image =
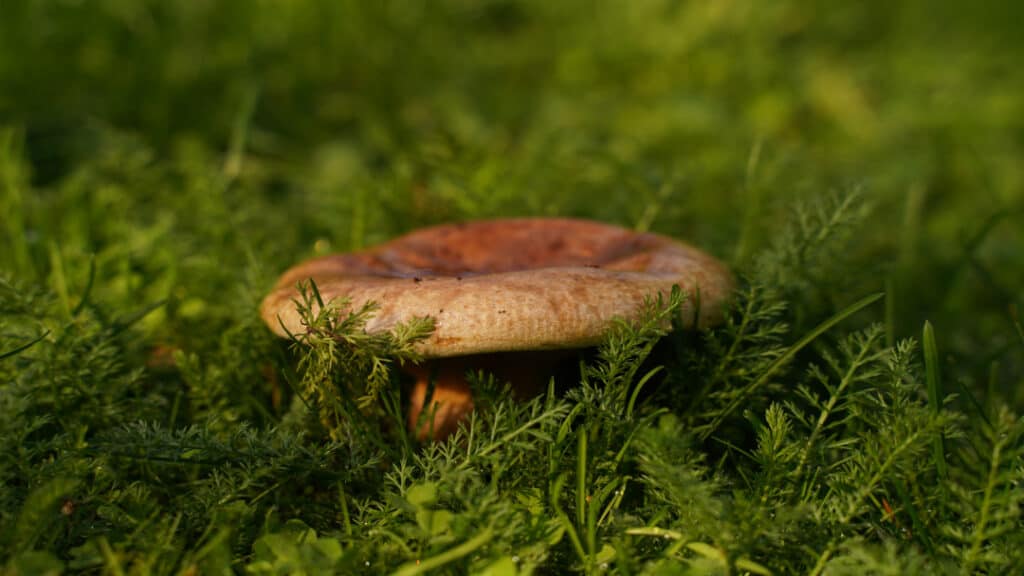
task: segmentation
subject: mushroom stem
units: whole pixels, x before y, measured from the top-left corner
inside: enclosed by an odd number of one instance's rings
[[[434,360],[426,366],[422,365],[412,366],[407,369],[416,379],[411,392],[408,420],[408,429],[420,440],[425,440],[430,438],[443,439],[455,431],[458,425],[473,409],[472,393],[463,373],[457,373],[447,366],[449,362]],[[425,406],[427,394],[432,379],[434,384],[430,407]],[[420,421],[421,414],[424,410],[433,411],[432,420],[428,417]]]
[[[492,374],[500,381],[510,382],[514,397],[521,399],[530,398],[544,391],[547,379],[556,372],[560,364],[575,356],[576,352],[571,350],[479,354],[431,360],[419,365],[408,365],[403,369],[416,379],[411,391],[408,419],[408,429],[420,440],[443,439],[456,431],[460,422],[475,408],[472,391],[467,381],[466,374],[479,370]],[[424,404],[432,381],[433,391],[429,406]],[[424,410],[433,412],[433,419],[420,417]]]

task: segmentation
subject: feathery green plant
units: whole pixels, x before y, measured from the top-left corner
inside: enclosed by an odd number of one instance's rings
[[[298,366],[302,376],[297,396],[303,404],[316,408],[322,423],[332,436],[339,434],[341,428],[358,424],[364,427],[368,424],[362,413],[378,402],[395,378],[388,368],[393,359],[403,362],[415,362],[421,359],[413,347],[417,342],[429,336],[435,323],[432,318],[426,317],[395,325],[390,332],[367,333],[366,324],[378,307],[376,303],[366,303],[358,309],[348,310],[348,301],[324,301],[315,283],[311,281],[299,285],[300,298],[295,302],[303,327],[301,333],[289,335],[302,356]],[[398,422],[402,421],[400,413],[393,413]]]

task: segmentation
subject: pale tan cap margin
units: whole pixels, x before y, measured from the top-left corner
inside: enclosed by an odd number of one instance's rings
[[[434,333],[417,347],[428,358],[491,352],[578,348],[599,344],[615,317],[634,320],[645,297],[668,293],[675,283],[691,296],[682,315],[684,322],[693,323],[693,296],[700,292],[699,325],[704,326],[717,322],[734,283],[724,264],[691,246],[660,235],[635,232],[608,224],[572,219],[527,218],[471,222],[425,228],[367,250],[309,260],[287,271],[261,305],[263,320],[280,336],[304,330],[294,302],[298,297],[297,282],[313,278],[325,300],[348,298],[353,308],[373,300],[381,306],[365,328],[370,332],[389,330],[397,323],[428,315],[436,320]]]

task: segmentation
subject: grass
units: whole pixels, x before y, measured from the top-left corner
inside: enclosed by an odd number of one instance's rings
[[[0,20],[0,565],[3,573],[492,573],[950,574],[1015,573],[1024,569],[1020,484],[1024,467],[1024,335],[1020,318],[1024,248],[1024,79],[1016,3],[972,7],[925,3],[724,2],[510,1],[77,2],[6,0]],[[530,402],[510,402],[488,374],[474,374],[479,410],[452,441],[422,445],[403,431],[403,399],[391,354],[407,354],[420,326],[389,337],[360,331],[370,310],[345,318],[311,318],[321,329],[299,346],[274,338],[258,317],[257,305],[282,270],[306,257],[364,247],[431,223],[521,214],[586,217],[687,239],[728,261],[741,280],[725,324],[704,333],[662,331],[684,294],[649,305],[646,322],[614,329],[603,347],[582,357],[582,377]]]

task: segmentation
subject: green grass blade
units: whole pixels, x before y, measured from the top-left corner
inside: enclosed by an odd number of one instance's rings
[[[3,360],[7,358],[12,357],[30,348],[45,338],[50,332],[47,330],[39,336],[31,341],[7,352],[0,353],[0,360]]]
[[[89,273],[87,283],[83,291],[80,301],[71,312],[71,317],[76,317],[85,307],[88,303],[94,285],[96,273],[96,263],[95,254],[90,255]]]
[[[895,345],[897,325],[896,316],[896,283],[893,277],[889,277],[886,281],[885,286],[885,333],[886,347],[891,348]]]
[[[586,517],[586,488],[587,466],[587,436],[585,428],[581,428],[578,437],[577,466],[577,525],[581,527],[585,525]]]
[[[422,561],[405,564],[393,572],[393,576],[411,576],[424,573],[439,568],[444,565],[457,560],[469,554],[485,545],[495,536],[494,528],[487,527],[474,537],[442,553]]]
[[[943,393],[940,375],[937,347],[933,328],[930,322],[926,321],[924,325],[922,338],[926,371],[926,377],[929,405],[937,416],[942,410]],[[940,434],[935,440],[934,449],[934,458],[937,471],[944,480],[947,476],[947,469],[943,439]]]

